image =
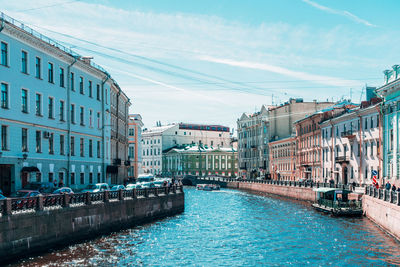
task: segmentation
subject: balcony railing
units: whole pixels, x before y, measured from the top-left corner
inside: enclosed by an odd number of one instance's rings
[[[355,135],[353,131],[354,130],[348,130],[346,131],[345,131],[341,133],[341,137],[345,137],[346,138],[351,139],[355,137]]]
[[[350,158],[347,156],[339,156],[335,157],[335,162],[339,163],[348,162],[349,162]]]

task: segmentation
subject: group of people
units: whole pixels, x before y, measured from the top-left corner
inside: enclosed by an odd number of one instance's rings
[[[392,186],[388,180],[386,184],[385,183],[385,188],[386,190],[390,190],[400,192],[400,187],[398,188],[393,184]]]
[[[164,180],[163,185],[165,187],[172,187],[174,185],[178,186],[182,185],[182,182],[180,180],[173,178],[170,180]]]

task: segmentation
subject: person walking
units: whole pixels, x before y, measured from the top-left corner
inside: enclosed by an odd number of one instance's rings
[[[387,181],[386,185],[385,183],[385,188],[386,190],[390,190],[391,189],[391,185],[389,181]]]

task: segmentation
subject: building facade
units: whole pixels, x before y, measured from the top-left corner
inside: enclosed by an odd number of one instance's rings
[[[385,184],[387,180],[392,184],[400,185],[399,179],[400,179],[400,124],[400,65],[394,65],[391,70],[384,70],[384,85],[376,90],[377,95],[381,97],[384,102],[381,108],[383,118],[382,123],[383,149],[383,175],[384,181],[380,181]]]
[[[374,98],[367,101],[362,102],[360,107],[349,109],[344,112],[324,121],[320,124],[322,141],[322,180],[325,182],[332,180],[338,183],[347,184],[354,183],[362,185],[368,184],[372,184],[372,174],[375,170],[378,174],[378,179],[381,175],[381,135],[380,114],[379,110],[380,104],[380,99]]]
[[[73,188],[81,188],[90,183],[99,182],[110,182],[107,172],[111,163],[110,153],[111,149],[110,104],[110,89],[116,84],[105,70],[54,41],[49,42],[40,34],[1,13],[4,21],[0,28],[0,85],[1,95],[0,116],[1,136],[0,159],[0,187],[7,194],[16,191],[31,181],[62,183]]]
[[[268,117],[268,107],[263,105],[260,111],[252,114],[243,113],[241,117],[237,120],[238,144],[239,161],[240,177],[246,177],[253,178],[264,175],[269,172],[268,159],[268,146],[269,136],[267,131]]]
[[[279,140],[269,142],[269,152],[270,158],[269,162],[270,166],[269,168],[271,172],[271,179],[277,180],[281,180],[292,181],[296,180],[296,153],[297,155],[296,147],[296,137],[294,136],[293,136]]]
[[[159,126],[144,130],[142,135],[143,139],[143,161],[142,168],[144,172],[148,172],[159,175],[162,173],[163,167],[162,161],[163,161],[162,152],[175,147],[181,147],[197,143],[211,148],[224,147],[231,147],[231,140],[229,127],[218,125],[196,124],[180,123],[178,124],[172,124],[163,126],[159,125]]]
[[[137,178],[140,173],[141,175],[142,167],[142,129],[143,125],[142,118],[140,114],[130,114],[129,117],[129,126],[128,133],[129,143],[128,154],[130,165],[128,171],[128,179],[133,178]]]
[[[330,102],[305,102],[300,98],[296,99],[289,99],[289,101],[279,106],[269,106],[271,107],[262,106],[260,112],[249,114],[244,113],[237,122],[238,127],[239,151],[239,165],[242,177],[253,178],[260,176],[266,176],[270,175],[269,164],[270,155],[269,157],[268,142],[284,139],[296,134],[294,126],[294,122],[334,104]]]
[[[112,171],[109,173],[111,184],[122,184],[128,176],[128,170],[130,163],[128,156],[129,143],[128,142],[129,115],[129,108],[131,104],[129,99],[121,89],[116,82],[113,82],[110,93],[110,104],[111,126],[111,158],[113,166]]]
[[[182,148],[174,148],[163,154],[163,168],[165,176],[172,176],[172,177],[188,175],[205,176],[209,176],[213,175],[229,177],[236,177],[238,174],[237,151],[235,149],[223,147],[216,148],[200,145],[190,145]]]

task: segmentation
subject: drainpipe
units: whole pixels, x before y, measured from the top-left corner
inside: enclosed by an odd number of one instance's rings
[[[104,86],[106,82],[110,79],[110,75],[108,73],[104,73],[106,74],[106,77],[102,80],[101,87],[101,101],[102,109],[101,113],[102,119],[102,124],[103,124],[101,128],[102,130],[102,140],[103,144],[102,162],[102,166],[103,180],[106,181],[106,177],[105,158],[105,148],[106,144],[105,139],[105,120],[104,122],[105,114],[105,101]]]
[[[72,57],[74,58],[73,62],[67,67],[67,103],[66,107],[67,113],[67,130],[68,128],[67,135],[67,152],[68,157],[67,162],[67,173],[65,178],[67,181],[65,182],[69,181],[70,176],[71,150],[71,112],[70,107],[71,105],[70,100],[70,96],[72,88],[71,79],[71,68],[77,61],[77,57]]]
[[[362,170],[362,161],[363,155],[362,150],[363,136],[362,132],[363,126],[362,118],[358,110],[356,112],[358,115],[360,122],[359,134],[360,138],[358,152],[359,150],[359,177],[360,187],[361,185],[361,175],[363,175]],[[364,178],[365,180],[365,177]]]
[[[5,14],[1,13],[1,20],[0,29],[0,33],[4,28],[4,15]]]

